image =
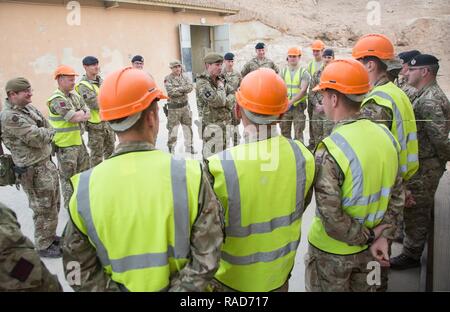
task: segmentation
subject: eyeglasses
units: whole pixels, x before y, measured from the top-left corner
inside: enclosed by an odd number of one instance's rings
[[[408,67],[408,70],[411,71],[422,69],[425,69],[429,67],[423,66],[421,67]]]

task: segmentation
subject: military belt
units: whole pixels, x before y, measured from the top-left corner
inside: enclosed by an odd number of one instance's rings
[[[182,108],[188,105],[188,102],[183,102],[185,103],[168,103],[168,108],[171,109],[177,109]]]

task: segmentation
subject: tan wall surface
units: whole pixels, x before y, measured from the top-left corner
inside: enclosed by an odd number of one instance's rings
[[[103,76],[123,66],[128,66],[133,55],[140,54],[145,58],[145,70],[154,76],[158,84],[162,89],[164,76],[170,72],[168,64],[172,59],[180,59],[178,31],[178,23],[199,24],[202,17],[206,18],[206,25],[214,25],[223,24],[223,18],[217,14],[188,12],[176,13],[169,9],[148,10],[119,8],[107,9],[100,7],[81,6],[81,22],[79,26],[70,26],[67,22],[67,16],[73,12],[62,5],[0,3],[0,89],[1,103],[5,97],[4,86],[9,79],[19,76],[23,76],[29,79],[34,90],[33,103],[46,113],[45,102],[57,86],[51,74],[60,63],[72,66],[82,75],[83,69],[81,61],[85,55],[93,55],[99,58]]]

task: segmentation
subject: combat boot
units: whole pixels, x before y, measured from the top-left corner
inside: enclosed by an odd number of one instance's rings
[[[418,267],[421,265],[420,260],[416,260],[404,254],[400,254],[400,255],[391,259],[390,260],[390,267],[395,270],[403,270]]]
[[[43,250],[39,250],[38,253],[40,257],[51,258],[60,258],[62,255],[62,251],[59,245],[54,242],[48,247],[48,248]]]

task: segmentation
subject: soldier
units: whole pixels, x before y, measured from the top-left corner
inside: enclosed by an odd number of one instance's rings
[[[322,94],[318,91],[312,91],[313,88],[317,86],[320,82],[320,78],[322,73],[324,69],[328,64],[334,60],[334,51],[331,49],[325,49],[323,53],[323,64],[321,68],[315,72],[312,78],[310,86],[311,91],[309,93],[308,101],[309,105],[313,110],[312,116],[310,122],[312,134],[310,134],[310,139],[309,146],[310,150],[314,150],[317,144],[323,140],[326,137],[331,134],[334,125],[333,122],[328,120],[325,114],[322,103]]]
[[[76,90],[83,99],[90,110],[91,117],[86,124],[88,135],[88,146],[90,150],[90,166],[93,167],[99,164],[104,159],[106,159],[111,156],[114,150],[115,136],[107,123],[101,121],[98,109],[98,103],[97,99],[99,88],[102,82],[102,78],[98,75],[99,73],[98,59],[92,56],[87,56],[82,61],[86,74],[82,77],[80,82],[75,87]]]
[[[319,143],[315,153],[316,165],[316,178],[314,184],[317,208],[308,237],[309,249],[305,262],[307,291],[375,291],[376,287],[368,284],[369,262],[376,260],[383,266],[389,265],[388,240],[393,238],[397,216],[403,207],[404,197],[398,161],[399,144],[386,127],[375,123],[359,115],[360,105],[365,95],[370,89],[368,74],[363,65],[352,59],[335,61],[326,66],[322,74],[319,85],[313,90],[323,92],[322,102],[326,116],[336,123],[332,134]]]
[[[144,66],[144,58],[140,55],[135,55],[132,59],[131,61],[132,67],[138,69],[143,70]]]
[[[402,63],[402,68],[399,73],[399,77],[396,82],[396,85],[400,88],[406,93],[409,98],[411,103],[413,103],[417,95],[417,90],[413,87],[411,86],[407,83],[406,74],[408,70],[408,64],[411,59],[420,54],[421,54],[420,51],[416,50],[412,50],[410,51],[406,51],[398,54],[398,57],[401,59]]]
[[[240,85],[242,78],[241,74],[233,68],[234,64],[234,60],[235,54],[229,52],[224,55],[224,67],[222,71],[222,74],[225,78],[226,83],[230,85],[233,90],[233,93],[237,91]],[[236,118],[232,110],[231,115],[232,120],[231,123],[232,127],[231,131],[233,139],[233,145],[235,146],[239,144],[240,138],[239,128],[240,120]]]
[[[213,291],[241,291],[250,292],[273,291],[287,291],[289,275],[294,265],[296,253],[300,240],[301,219],[303,212],[311,200],[314,175],[314,157],[302,143],[285,138],[278,133],[276,124],[288,107],[287,90],[283,81],[272,69],[257,69],[245,77],[236,96],[238,104],[235,109],[236,116],[243,121],[246,143],[229,149],[208,159],[209,172],[213,175],[214,189],[223,205],[227,210],[226,228],[225,233],[227,239],[222,248],[220,267],[211,286]],[[271,151],[268,156],[253,151]],[[283,192],[275,191],[283,184]],[[257,154],[256,159],[249,158]]]
[[[300,49],[296,48],[290,48],[288,51],[287,62],[288,60],[288,67],[284,68],[281,73],[281,77],[284,81],[287,87],[289,103],[289,109],[283,116],[280,124],[282,135],[291,140],[291,132],[292,124],[294,127],[294,134],[295,139],[304,142],[303,133],[305,126],[305,120],[306,118],[304,112],[307,107],[306,98],[307,100],[307,91],[311,78],[308,72],[302,67],[299,64],[300,59],[302,54]]]
[[[77,261],[81,267],[81,284],[73,286],[76,291],[164,291],[168,289],[175,291],[203,291],[217,270],[223,236],[223,210],[215,195],[199,162],[194,160],[175,159],[172,155],[155,149],[159,125],[158,100],[167,98],[157,87],[153,79],[142,71],[129,67],[114,72],[106,78],[101,88],[99,103],[102,119],[110,122],[113,129],[118,134],[119,144],[114,155],[97,166],[71,178],[75,189],[69,212],[71,217],[65,230],[63,252],[64,269],[70,261]]]
[[[82,134],[84,127],[84,123],[90,119],[90,112],[81,98],[74,90],[76,72],[70,67],[62,65],[55,70],[54,77],[58,84],[58,88],[47,101],[49,113],[49,120],[56,133],[53,139],[56,149],[61,185],[64,201],[65,208],[68,209],[69,201],[73,191],[70,181],[70,178],[74,175],[89,168],[89,156],[82,138]]]
[[[315,40],[311,45],[312,50],[314,59],[308,63],[307,70],[312,78],[316,72],[322,67],[323,60],[322,59],[323,50],[325,49],[325,44],[320,40]],[[320,140],[316,140],[314,136],[315,134],[312,127],[313,111],[313,106],[310,104],[308,104],[309,129],[310,137],[310,141],[318,142]],[[311,85],[307,93],[311,92],[312,87]],[[311,142],[309,145],[311,146]]]
[[[6,87],[7,98],[5,102],[5,107],[1,115],[2,139],[5,145],[11,152],[15,167],[16,174],[28,198],[30,207],[33,211],[33,217],[35,228],[35,242],[39,255],[43,257],[56,258],[62,256],[59,244],[59,238],[56,234],[60,204],[59,178],[57,168],[51,160],[52,147],[51,143],[55,135],[55,131],[37,108],[30,104],[33,93],[30,83],[24,78],[16,78],[7,82]]]
[[[276,64],[271,60],[265,57],[266,52],[265,45],[264,43],[260,42],[256,44],[255,49],[257,56],[245,64],[241,72],[242,77],[244,77],[249,73],[259,68],[269,68],[273,69],[276,73],[279,73],[279,70]]]
[[[417,119],[417,133],[419,145],[419,161],[420,165],[418,173],[406,183],[406,187],[411,193],[407,198],[404,214],[404,229],[405,235],[402,253],[391,260],[391,268],[400,270],[420,266],[420,260],[431,224],[431,217],[434,206],[434,197],[439,181],[445,170],[446,164],[450,159],[450,142],[449,138],[450,124],[450,102],[437,83],[436,78],[439,68],[439,61],[434,55],[420,54],[411,59],[408,64],[409,68],[406,75],[408,84],[417,89],[418,93],[413,105],[415,115]]]
[[[221,74],[223,61],[223,56],[217,53],[210,53],[205,56],[204,61],[206,70],[197,77],[197,82],[196,91],[199,116],[202,120],[203,146],[203,157],[206,158],[211,155],[226,149],[227,143],[227,126],[231,124],[231,112],[233,108],[235,100],[232,87],[226,83],[224,78]]]
[[[408,97],[401,89],[389,81],[387,71],[392,62],[396,62],[395,57],[393,44],[386,36],[378,34],[368,34],[359,39],[353,49],[352,53],[353,57],[363,63],[369,73],[369,77],[372,89],[363,102],[361,108],[361,113],[374,121],[385,124],[391,131],[399,142],[401,147],[400,160],[400,168],[404,180],[409,180],[419,168],[418,156],[417,129],[413,109]]]
[[[188,95],[193,89],[193,85],[189,78],[183,73],[181,62],[177,60],[170,63],[169,66],[172,72],[171,74],[165,77],[164,82],[169,99],[167,105],[167,127],[169,134],[167,145],[170,153],[174,153],[178,132],[178,127],[181,123],[184,136],[185,151],[192,154],[197,154],[193,147],[192,116],[188,101]]]
[[[58,292],[63,291],[56,276],[51,274],[39,257],[35,250],[32,242],[28,238],[24,236],[20,229],[20,225],[14,212],[0,202],[0,292],[10,291],[43,292]]]

